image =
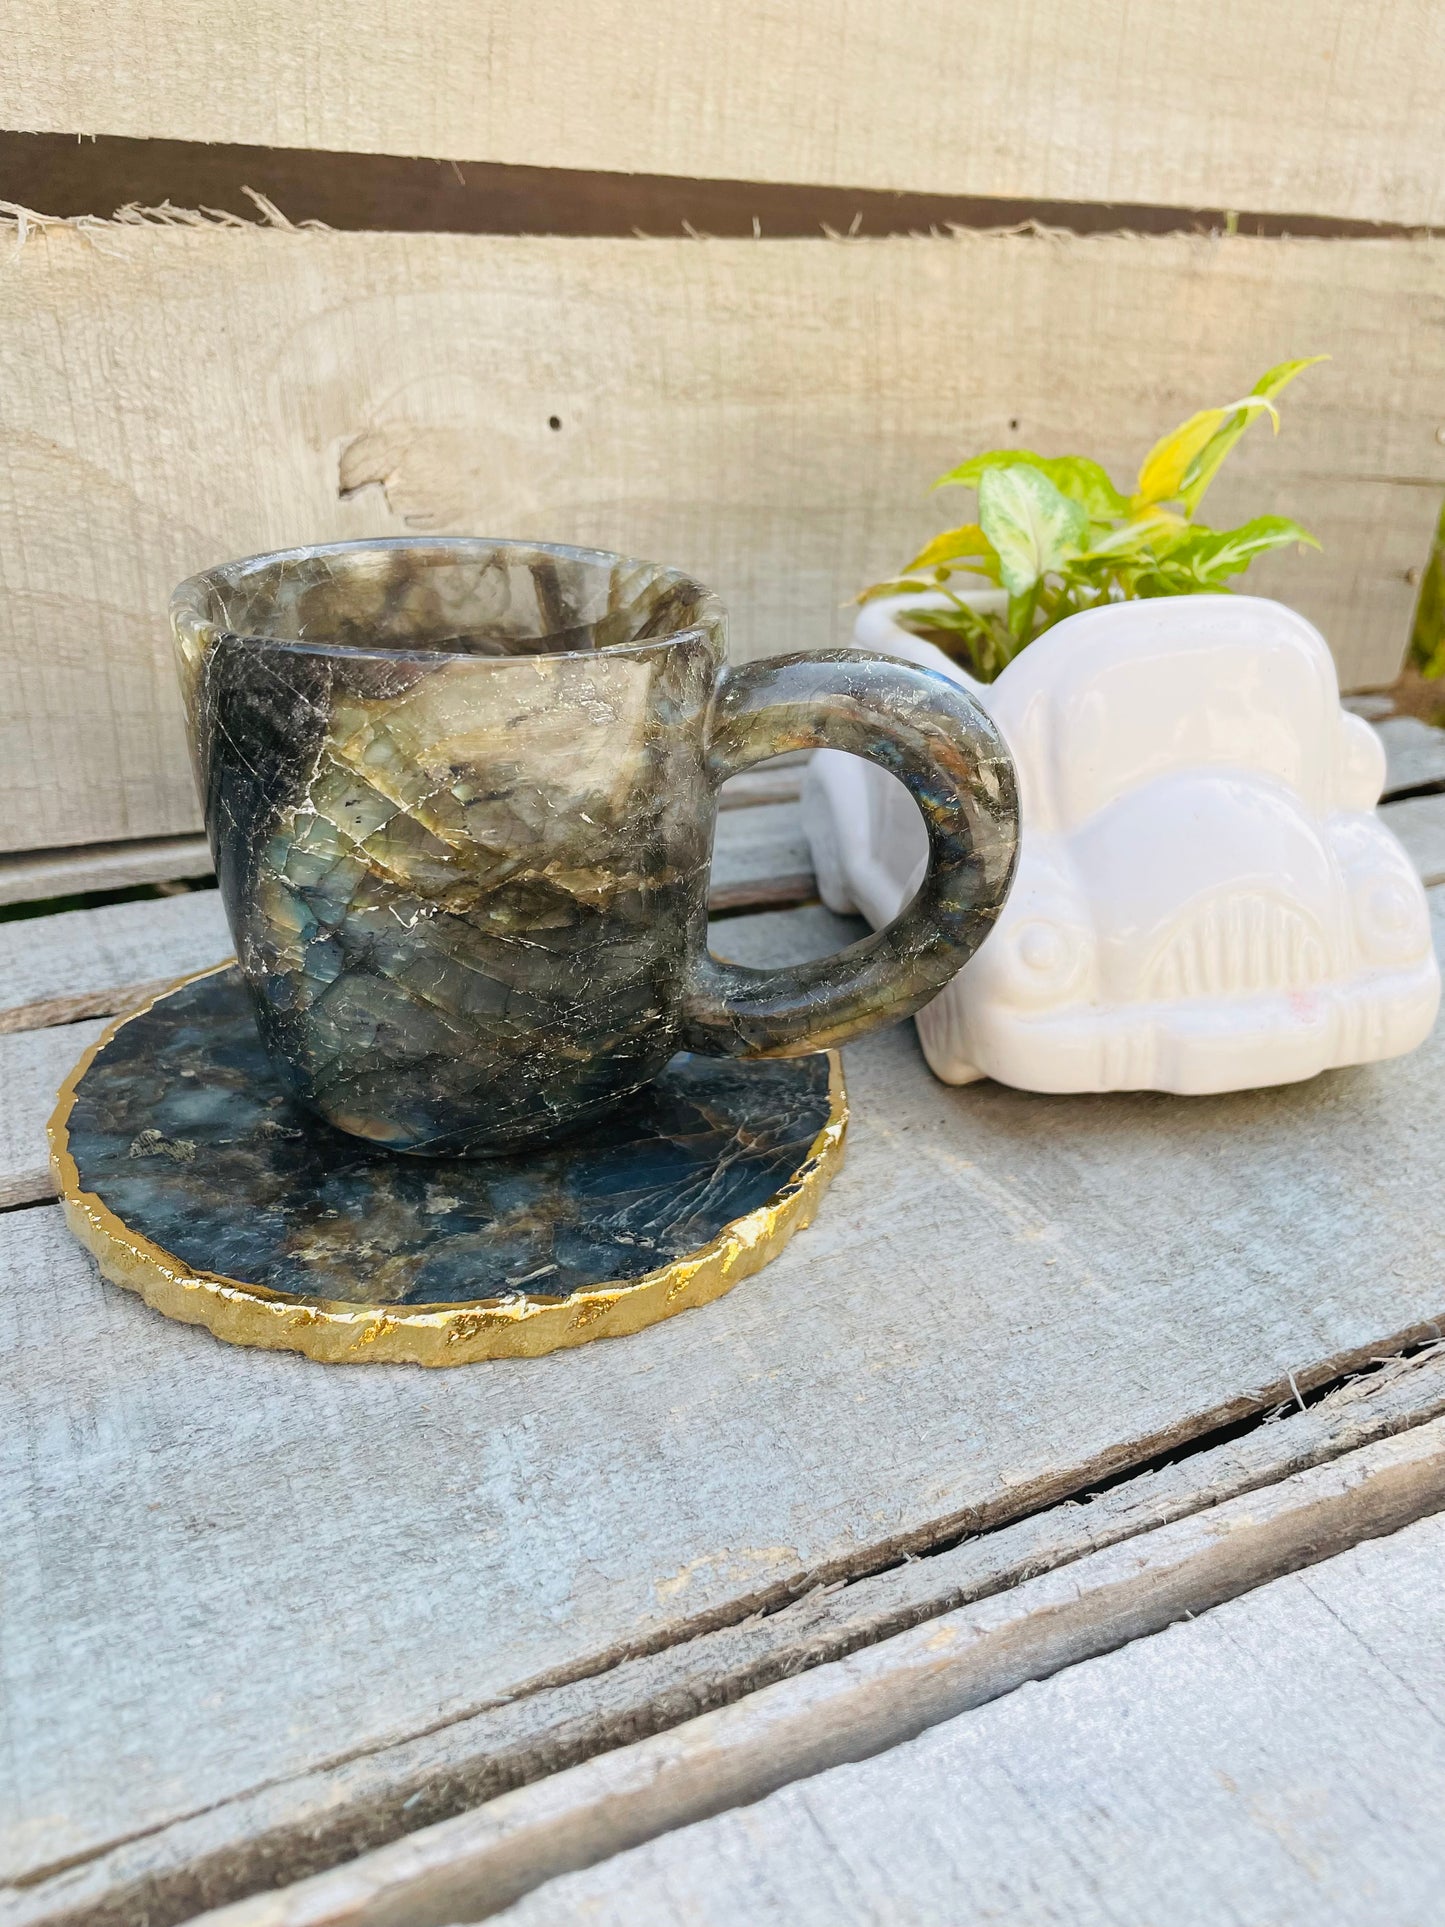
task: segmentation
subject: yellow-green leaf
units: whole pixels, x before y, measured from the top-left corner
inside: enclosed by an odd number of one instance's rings
[[[997,579],[998,559],[992,544],[977,523],[944,532],[934,538],[905,568],[909,574],[929,569],[969,568],[973,572]]]
[[[1025,597],[1041,577],[1085,545],[1090,520],[1082,506],[1068,498],[1037,468],[1022,464],[985,471],[979,482],[980,523],[998,555],[1001,581],[1013,598]]]
[[[1142,466],[1133,505],[1136,509],[1180,498],[1192,515],[1223,460],[1258,413],[1268,413],[1278,428],[1278,412],[1272,399],[1305,368],[1326,357],[1312,357],[1279,363],[1259,379],[1251,393],[1223,407],[1199,411],[1153,447]]]
[[[1204,585],[1241,573],[1261,554],[1298,543],[1318,550],[1320,543],[1310,532],[1289,518],[1264,515],[1232,530],[1216,531],[1194,528],[1188,540],[1175,549],[1173,557],[1189,568],[1194,577]]]
[[[860,605],[877,599],[906,594],[922,594],[931,592],[937,588],[937,583],[933,581],[903,578],[877,582],[860,591],[856,599]]]
[[[1255,384],[1252,393],[1260,397],[1271,398],[1280,392],[1304,369],[1331,359],[1327,354],[1294,359],[1277,364],[1265,373]]]
[[[1190,525],[1186,518],[1173,510],[1152,506],[1141,511],[1117,528],[1091,541],[1083,559],[1109,558],[1120,559],[1147,550],[1155,554],[1165,553],[1189,532]]]
[[[1133,504],[1135,510],[1181,498],[1187,474],[1226,423],[1238,414],[1243,427],[1255,412],[1273,411],[1272,402],[1263,397],[1248,396],[1226,406],[1199,411],[1154,445],[1141,468]]]
[[[1196,512],[1205,493],[1222,463],[1258,411],[1247,405],[1254,400],[1262,402],[1278,431],[1278,414],[1272,400],[1304,369],[1329,357],[1317,356],[1283,362],[1268,370],[1255,385],[1251,395],[1220,427],[1190,464],[1182,480],[1180,495],[1191,515]]]
[[[992,451],[976,456],[938,479],[933,488],[955,485],[977,488],[983,474],[993,469],[1025,465],[1041,471],[1063,494],[1082,504],[1092,519],[1104,521],[1126,512],[1129,504],[1100,464],[1088,458],[1074,455],[1046,458],[1026,449]]]

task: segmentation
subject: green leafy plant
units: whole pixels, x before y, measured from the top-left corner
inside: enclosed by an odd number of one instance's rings
[[[981,680],[991,681],[1031,640],[1067,616],[1104,602],[1222,590],[1259,555],[1294,543],[1320,546],[1306,530],[1285,516],[1261,516],[1231,530],[1212,529],[1195,519],[1201,502],[1227,456],[1257,415],[1268,415],[1278,432],[1276,396],[1303,370],[1325,356],[1279,363],[1240,400],[1199,411],[1154,446],[1144,460],[1133,495],[1126,496],[1098,463],[1081,456],[1043,457],[1023,449],[991,451],[974,457],[938,479],[934,487],[961,486],[977,491],[978,520],[937,535],[898,577],[872,585],[858,599],[940,590],[948,601],[899,616],[909,628],[944,644]],[[1007,592],[1006,613],[974,609],[953,581],[958,575],[975,577]]]
[[[1442,512],[1418,599],[1412,635],[1412,661],[1426,679],[1435,680],[1445,675],[1445,511]]]

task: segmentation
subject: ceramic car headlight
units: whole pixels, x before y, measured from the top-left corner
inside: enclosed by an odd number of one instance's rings
[[[1074,921],[1030,913],[1000,935],[1000,947],[1009,951],[1009,967],[1006,974],[1008,1000],[1035,1008],[1061,1004],[1079,986],[1087,970],[1093,947],[1092,935]]]
[[[1356,877],[1352,897],[1355,923],[1363,950],[1372,961],[1383,963],[1406,961],[1419,953],[1422,946],[1420,893],[1412,878],[1388,873]]]

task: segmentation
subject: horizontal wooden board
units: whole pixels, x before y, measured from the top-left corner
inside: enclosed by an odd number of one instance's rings
[[[204,877],[211,869],[211,857],[203,836],[178,836],[0,856],[0,905],[45,901],[85,893],[117,890],[161,881]]]
[[[726,1300],[623,1342],[455,1373],[323,1368],[298,1358],[230,1350],[99,1282],[49,1206],[0,1220],[0,1400],[13,1419],[0,1433],[0,1539],[9,1549],[0,1677],[12,1734],[0,1773],[0,1867],[9,1881],[34,1879],[215,1806],[445,1726],[1036,1508],[1439,1329],[1445,1308],[1438,1261],[1445,1207],[1419,1170],[1420,1147],[1434,1144],[1445,1036],[1398,1063],[1226,1099],[1036,1098],[986,1085],[950,1090],[930,1080],[904,1028],[849,1049],[850,1156],[813,1228]]]
[[[928,484],[961,451],[1002,444],[1091,449],[1127,479],[1153,437],[1202,401],[1230,398],[1283,355],[1333,353],[1291,392],[1280,439],[1256,428],[1209,505],[1220,520],[1277,508],[1315,528],[1326,553],[1270,559],[1250,579],[1318,620],[1349,684],[1389,682],[1398,664],[1445,477],[1444,243],[1002,236],[839,242],[660,242],[112,227],[32,234],[0,280],[0,327],[25,378],[0,388],[0,511],[15,537],[0,548],[0,664],[10,693],[0,720],[0,850],[194,833],[197,819],[163,611],[178,577],[229,555],[301,541],[437,528],[581,540],[681,562],[721,590],[732,612],[734,651],[745,657],[846,639],[855,589],[896,566],[949,511]]]
[[[0,924],[0,1034],[68,1024],[81,1017],[115,1014],[134,1007],[166,983],[225,959],[233,950],[219,892],[204,888],[173,896],[14,919]],[[807,858],[795,804],[729,812],[719,815],[714,860],[718,893],[744,901],[766,896]],[[749,943],[746,926],[727,921],[714,931],[714,945],[729,955],[728,944]],[[823,915],[823,925],[841,930],[849,927]]]
[[[1361,1540],[1398,1529],[1445,1502],[1445,1425],[1436,1422],[1160,1529],[1139,1531],[1124,1544],[1086,1554],[1060,1571],[1031,1577],[864,1650],[750,1696],[732,1708],[606,1755],[276,1894],[263,1894],[202,1917],[208,1927],[428,1927],[491,1917],[527,1888],[703,1818],[749,1804],[782,1785],[895,1747],[931,1726],[1192,1615]],[[675,1860],[684,1843],[669,1841],[543,1891],[519,1916],[532,1921],[591,1918],[587,1903],[632,1895],[645,1916],[652,1869]],[[893,1919],[898,1913],[834,1910],[828,1919]],[[710,1825],[695,1836],[706,1855],[727,1830]],[[787,1851],[776,1830],[768,1843]],[[739,1927],[758,1916],[739,1912]]]
[[[1445,883],[1445,799],[1437,795],[1426,795],[1383,805],[1379,812],[1380,819],[1400,841],[1427,886]]]
[[[1374,725],[1386,750],[1387,770],[1384,794],[1387,799],[1403,793],[1431,788],[1445,789],[1445,731],[1412,716],[1398,715],[1385,718]]]
[[[218,893],[204,890],[170,898],[29,918],[0,926],[0,1208],[55,1196],[44,1132],[62,1079],[105,1026],[79,1018],[117,1015],[142,1004],[173,980],[222,960],[232,949]],[[742,802],[719,818],[712,899],[725,907],[808,895],[814,887],[795,803],[748,807]],[[864,929],[821,912],[802,932],[789,932],[778,944],[779,962],[844,946]],[[715,924],[711,943],[721,955],[736,951],[758,958],[758,936],[746,919]],[[781,770],[773,780],[797,782],[797,770]],[[165,972],[159,977],[139,978],[141,970]],[[809,944],[815,929],[820,937],[814,953]]]
[[[720,794],[709,898],[713,910],[727,911],[802,900],[815,894],[811,857],[797,810],[802,772],[794,769],[740,776]],[[0,904],[32,902],[179,878],[205,879],[212,868],[206,838],[198,836],[88,846],[75,850],[0,858]],[[4,1028],[3,989],[0,989],[0,1031]],[[752,811],[747,821],[738,812]]]
[[[54,1197],[56,1189],[49,1165],[46,1124],[55,1107],[60,1083],[106,1026],[98,1019],[55,1028],[0,1035],[0,1209]]]
[[[219,961],[232,947],[217,893],[199,890],[161,903],[123,904],[0,925],[0,1092],[9,1092],[8,1111],[44,1121],[60,1076],[78,1054],[71,1027],[79,1017],[116,1014],[140,1005],[172,979]],[[718,819],[711,898],[716,910],[756,909],[797,903],[816,895],[810,856],[795,802],[754,806],[746,789]],[[710,941],[719,954],[772,962],[843,947],[864,930],[862,923],[815,911],[797,921],[727,917],[713,924]],[[1445,883],[1445,795],[1427,795],[1383,807],[1380,818],[1395,831],[1428,886]],[[53,1195],[42,1147],[33,1130],[0,1117],[0,1204]],[[1426,780],[1421,773],[1441,767],[1445,734],[1408,719],[1396,719],[1407,728],[1384,725],[1392,772],[1403,782]],[[4,1034],[39,1032],[49,1039],[6,1056]],[[761,774],[770,782],[796,787],[796,768]],[[758,952],[776,938],[776,960]]]
[[[795,1783],[763,1802],[674,1833],[592,1870],[553,1882],[495,1919],[519,1927],[585,1920],[592,1927],[826,1927],[841,1921],[1069,1923],[1069,1927],[1216,1927],[1421,1927],[1440,1918],[1439,1817],[1445,1798],[1445,1521],[1434,1517],[1363,1545],[944,1725],[879,1758]]]
[[[1038,1677],[1150,1629],[1150,1615],[1172,1616],[1272,1575],[1287,1563],[1397,1521],[1431,1499],[1441,1476],[1440,1443],[1413,1433],[1445,1410],[1445,1359],[1439,1348],[1352,1380],[1317,1403],[1097,1493],[855,1581],[819,1589],[781,1611],[714,1632],[400,1747],[197,1817],[36,1887],[0,1918],[13,1927],[77,1915],[111,1892],[111,1912],[167,1920],[182,1890],[191,1908],[256,1883],[257,1864],[275,1882],[328,1854],[349,1863],[241,1905],[221,1917],[232,1927],[373,1927],[403,1919],[409,1927],[482,1916],[550,1876],[765,1792],[826,1762],[895,1744],[922,1723],[1014,1689],[1024,1670]],[[941,1615],[1006,1594],[1001,1612],[966,1616],[975,1638],[928,1650]],[[408,1833],[406,1841],[350,1859],[368,1830]],[[252,1832],[250,1881],[226,1846],[242,1837],[243,1815]],[[1402,1454],[1364,1455],[1360,1447],[1410,1430]],[[1060,1586],[1029,1583],[1067,1566],[1073,1601],[1060,1612]],[[759,1697],[757,1690],[823,1666],[826,1676]],[[1199,1515],[1200,1529],[1158,1542],[1158,1527]],[[879,1642],[881,1650],[846,1670],[828,1663]],[[744,1699],[736,1718],[684,1720]],[[1132,1554],[1120,1562],[1091,1556],[1128,1540]],[[1296,1472],[1338,1461],[1322,1481],[1298,1481]],[[1253,1491],[1265,1503],[1238,1508],[1225,1503]],[[931,1630],[915,1641],[895,1637],[925,1621]],[[440,1806],[458,1817],[428,1826]],[[638,1742],[659,1725],[667,1737]]]
[[[799,902],[816,895],[811,851],[802,827],[800,808],[796,800],[761,803],[744,810],[719,811],[715,830],[709,901],[715,911],[762,907],[764,899],[772,905]]]
[[[0,904],[25,903],[184,878],[202,878],[211,871],[211,858],[204,835],[96,844],[59,850],[27,852],[0,857]],[[786,758],[729,779],[718,793],[718,808],[724,811],[797,800],[803,775],[797,758]],[[1425,732],[1428,726],[1416,723],[1412,727]]]
[[[435,156],[593,170],[942,191],[965,195],[1269,210],[1424,224],[1445,222],[1445,186],[1438,163],[1438,103],[1445,85],[1445,25],[1427,0],[1365,12],[1343,0],[1221,1],[1203,33],[1188,10],[1071,0],[974,0],[963,16],[945,0],[813,0],[781,9],[763,0],[672,0],[641,13],[616,0],[545,0],[525,7],[473,0],[402,9],[383,0],[268,0],[239,10],[216,0],[118,0],[106,9],[16,10],[0,82],[0,126]]]
[[[165,982],[224,960],[233,950],[218,892],[199,891],[169,898],[111,905],[0,922],[0,1033],[40,1028],[131,1008]]]
[[[794,802],[800,797],[805,765],[810,758],[807,752],[775,759],[729,778],[718,791],[718,808],[723,811],[747,808],[755,805]],[[1440,732],[1441,743],[1445,746],[1445,732]]]

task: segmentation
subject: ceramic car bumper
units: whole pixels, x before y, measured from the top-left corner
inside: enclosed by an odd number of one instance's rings
[[[1113,1011],[1080,1005],[1035,1017],[965,1000],[963,980],[949,987],[917,1020],[925,1055],[934,1072],[949,1083],[965,1083],[983,1075],[1039,1093],[1150,1089],[1196,1096],[1246,1087],[1267,1046],[1271,1083],[1301,1081],[1329,1068],[1402,1056],[1430,1034],[1441,999],[1440,971],[1432,954],[1404,970],[1367,972],[1347,983],[1237,997],[1225,1003],[1216,998],[1136,1005]]]

